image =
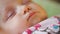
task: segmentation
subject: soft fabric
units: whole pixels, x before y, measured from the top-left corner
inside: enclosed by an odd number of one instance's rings
[[[48,34],[48,33],[52,34],[56,34],[59,30],[60,23],[59,19],[55,16],[52,17],[47,19],[33,26],[29,28],[21,34]]]

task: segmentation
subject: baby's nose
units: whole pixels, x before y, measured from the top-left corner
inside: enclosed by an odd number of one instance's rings
[[[25,14],[31,10],[31,8],[30,7],[26,7],[24,11],[24,15]]]

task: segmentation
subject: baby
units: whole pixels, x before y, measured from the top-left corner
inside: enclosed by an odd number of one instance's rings
[[[3,34],[7,33],[5,34],[20,34],[26,29],[32,26],[33,25],[34,25],[43,20],[47,18],[47,15],[44,9],[35,3],[31,1],[33,0],[16,0],[16,2],[8,5],[5,9],[5,14],[4,12],[2,23],[1,22],[2,31],[6,32]]]

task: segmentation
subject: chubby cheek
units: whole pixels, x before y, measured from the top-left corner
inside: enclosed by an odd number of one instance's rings
[[[16,24],[11,24],[13,25],[9,25],[5,26],[4,31],[5,29],[5,32],[13,34],[18,33],[18,25]]]
[[[6,25],[5,31],[9,33],[14,34],[22,33],[22,32],[26,30],[24,29],[28,29],[26,28],[30,27],[31,24],[29,23],[22,22],[21,24],[20,20],[18,23],[16,22],[17,20],[13,22],[11,22],[11,23]],[[13,21],[13,20],[12,19],[12,21]]]
[[[13,26],[6,27],[5,31],[8,33],[15,34],[22,33],[24,30],[25,29],[23,25],[19,24],[21,25],[13,24]]]

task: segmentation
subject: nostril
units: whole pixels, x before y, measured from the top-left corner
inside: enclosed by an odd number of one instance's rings
[[[25,13],[29,12],[30,9],[28,7],[26,10],[25,8],[24,14],[27,14]]]
[[[31,8],[28,8],[28,10],[31,10]]]
[[[26,11],[24,11],[24,14],[26,14]]]

